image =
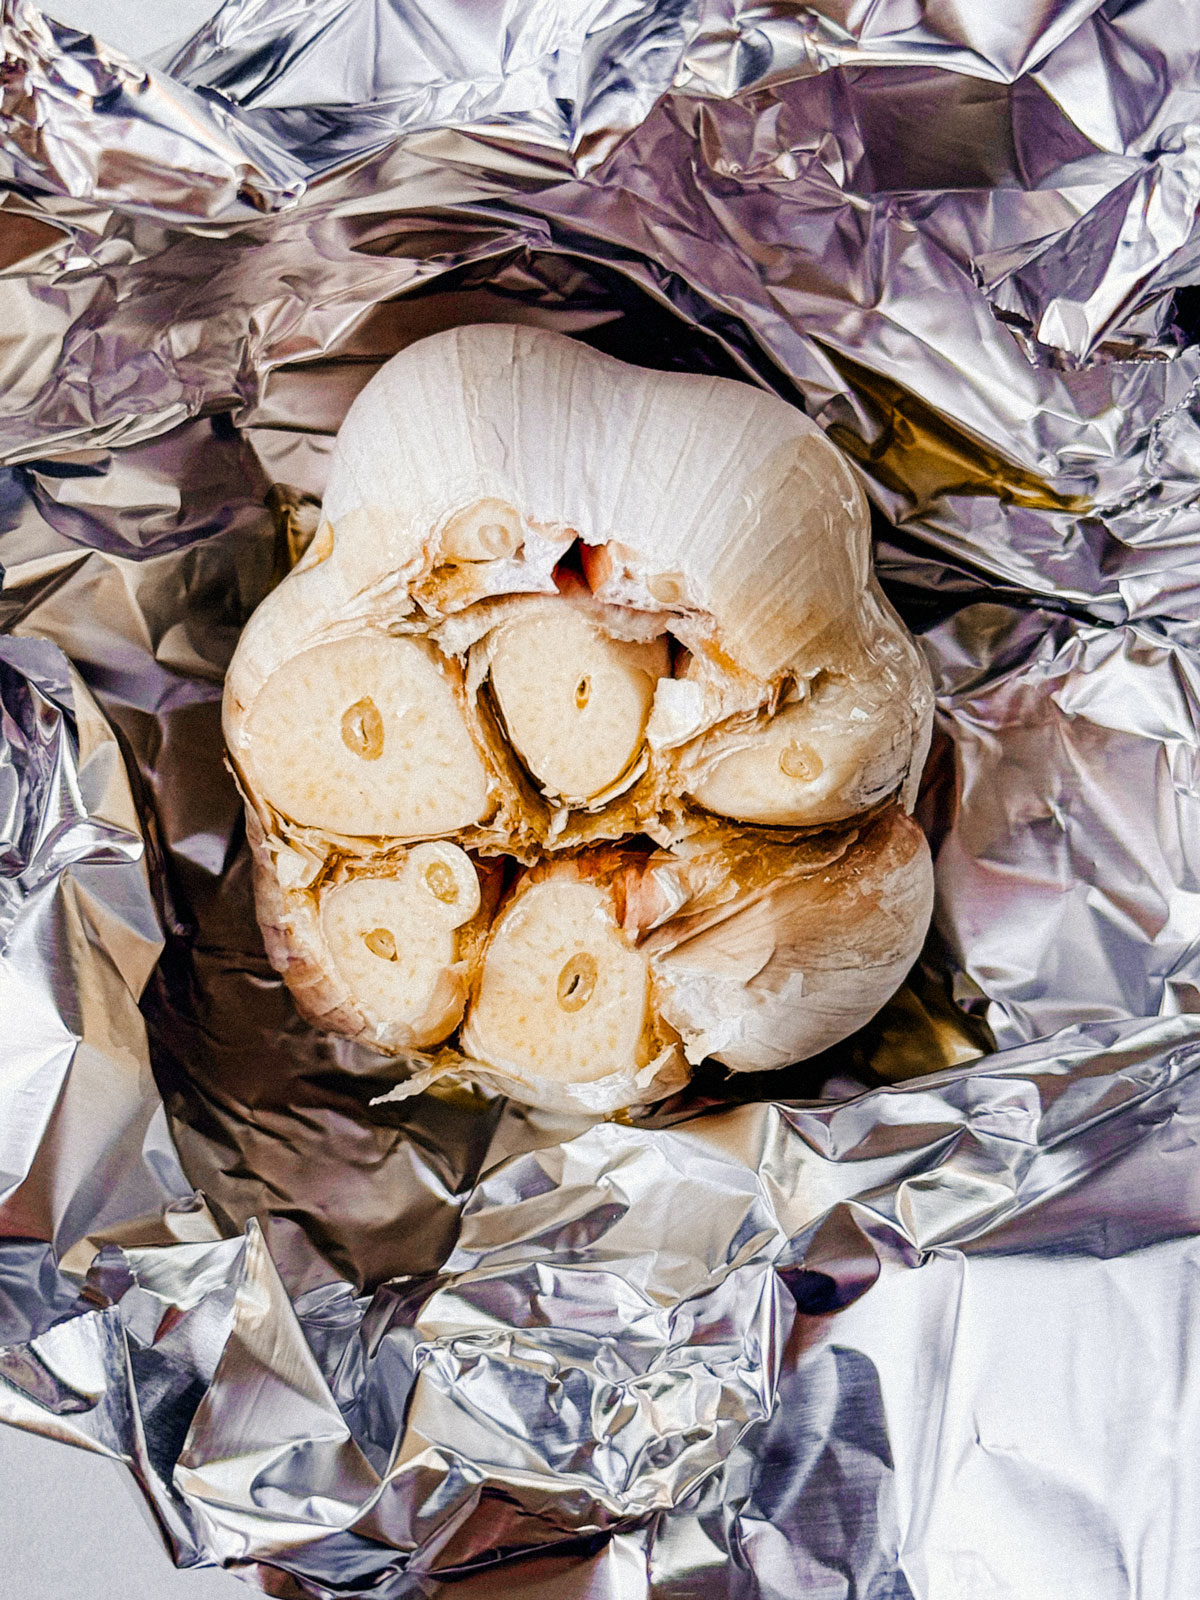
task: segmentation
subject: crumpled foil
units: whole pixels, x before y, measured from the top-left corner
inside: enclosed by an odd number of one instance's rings
[[[794,1600],[1176,1600],[1200,1587],[1196,1468],[1200,1408],[1190,1368],[1200,1213],[1200,606],[1200,354],[1193,280],[1200,278],[1200,70],[1189,15],[1172,0],[754,5],[725,1],[230,0],[184,48],[148,69],[12,0],[0,17],[0,565],[0,1342],[0,1418],[124,1460],[148,1495],[179,1563],[223,1562],[278,1596],[513,1596],[520,1600]],[[241,625],[302,546],[339,419],[383,359],[425,332],[475,319],[540,322],[644,364],[722,372],[773,388],[806,409],[858,463],[877,510],[878,570],[930,654],[940,721],[920,806],[939,874],[935,933],[908,986],[867,1031],[814,1064],[732,1083],[703,1071],[686,1093],[630,1123],[568,1122],[463,1091],[374,1107],[391,1063],[299,1024],[256,934],[238,798],[220,762],[219,685]]]

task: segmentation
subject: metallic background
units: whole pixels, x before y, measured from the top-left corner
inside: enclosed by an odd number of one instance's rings
[[[607,1599],[822,1596],[832,1600],[1175,1600],[1200,1586],[1197,1399],[1189,1368],[1200,1197],[1200,880],[1198,505],[1200,62],[1186,0],[783,4],[406,0],[233,0],[152,72],[15,0],[3,10],[0,236],[0,717],[0,1235],[0,1417],[128,1463],[181,1562],[224,1561],[275,1594]],[[878,568],[933,662],[941,722],[920,811],[938,852],[937,930],[911,984],[872,1029],[818,1063],[729,1086],[715,1073],[636,1123],[587,1126],[465,1093],[373,1108],[389,1063],[300,1025],[257,940],[237,798],[220,762],[219,685],[240,626],[284,566],[294,509],[321,491],[331,437],[355,392],[396,348],[456,321],[513,319],[565,329],[635,362],[741,375],[802,405],[859,464],[878,513]]]

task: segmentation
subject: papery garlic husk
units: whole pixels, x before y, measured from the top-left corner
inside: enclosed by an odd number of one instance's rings
[[[232,766],[246,799],[260,919],[269,953],[310,1021],[409,1060],[420,1084],[449,1071],[500,1083],[529,1102],[607,1112],[667,1093],[706,1052],[742,1071],[801,1058],[864,1022],[902,978],[928,923],[928,851],[906,818],[928,745],[932,698],[924,660],[872,579],[866,504],[852,468],[814,425],[780,399],[731,380],[637,370],[541,329],[483,325],[432,336],[392,359],[358,396],[338,437],[320,523],[308,552],[249,621],[227,676],[223,723]],[[539,1045],[504,1013],[509,1002],[541,1006],[513,928],[544,910],[534,966],[596,961],[591,1013],[638,1021],[611,1035],[551,1011]],[[597,887],[621,841],[631,841],[640,902],[671,889],[657,928],[634,922]],[[461,899],[425,923],[423,865],[445,867]],[[745,864],[758,852],[772,867],[752,892]],[[811,874],[811,848],[833,853],[821,888]]]
[[[799,858],[770,877],[744,872],[717,840],[707,842],[714,866],[734,887],[728,899],[709,908],[686,909],[651,936],[644,946],[655,980],[659,1018],[679,1033],[689,1062],[712,1057],[737,1072],[769,1070],[811,1057],[839,1042],[886,1003],[917,959],[932,912],[934,889],[932,865],[927,843],[918,825],[898,807],[891,807],[862,828],[830,837],[825,860]]]

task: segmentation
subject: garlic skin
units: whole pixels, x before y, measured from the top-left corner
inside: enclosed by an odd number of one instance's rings
[[[659,1015],[681,1035],[688,1060],[695,1063],[710,1055],[734,1071],[768,1071],[811,1056],[839,1042],[887,1002],[917,958],[932,913],[934,886],[931,858],[920,827],[894,807],[860,831],[844,837],[844,852],[816,869],[786,872],[764,887],[735,894],[714,914],[679,918],[648,942],[647,950],[659,989]]]
[[[542,329],[483,325],[431,336],[394,357],[358,395],[337,437],[320,524],[306,555],[249,619],[227,676],[222,716],[230,763],[245,799],[258,913],[268,953],[308,1021],[409,1061],[400,1097],[448,1075],[496,1085],[532,1104],[604,1114],[669,1094],[707,1054],[736,1070],[763,1070],[816,1053],[866,1021],[902,980],[926,933],[932,894],[928,846],[908,816],[929,742],[933,696],[924,660],[872,578],[867,506],[853,469],[810,421],[778,398],[731,380],[637,370]]]

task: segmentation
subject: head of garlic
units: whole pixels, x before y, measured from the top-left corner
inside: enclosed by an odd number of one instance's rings
[[[269,955],[310,1021],[406,1059],[414,1071],[401,1093],[450,1074],[495,1084],[531,1104],[604,1113],[670,1093],[706,1055],[736,1070],[762,1070],[813,1055],[866,1021],[898,985],[921,946],[933,901],[929,849],[908,814],[928,744],[932,699],[925,662],[873,579],[866,504],[852,469],[812,423],[781,400],[730,380],[642,371],[543,330],[487,325],[432,336],[393,358],[360,394],[339,432],[320,524],[305,557],[251,617],[227,675],[223,715],[229,757],[246,802],[259,914]]]

